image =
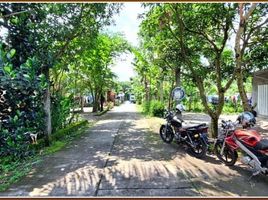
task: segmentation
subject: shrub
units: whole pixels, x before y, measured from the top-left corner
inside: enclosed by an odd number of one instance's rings
[[[79,128],[84,126],[89,123],[88,122],[87,120],[82,120],[84,121],[80,121],[75,123],[70,124],[70,125],[63,129],[58,130],[58,131],[51,135],[50,140],[51,138],[51,141],[57,140],[61,140],[67,136],[70,135],[75,135],[75,131]]]
[[[151,116],[162,117],[164,113],[165,109],[165,106],[163,102],[154,100],[150,102],[150,112],[149,112]]]
[[[192,110],[194,112],[204,112],[205,108],[204,110],[204,107],[201,102],[197,102],[193,105]]]
[[[144,102],[142,105],[142,109],[143,113],[153,116],[160,117],[162,117],[165,109],[164,103],[160,101],[154,100],[153,100],[149,102]]]
[[[55,93],[51,98],[52,114],[52,125],[53,129],[52,132],[54,132],[58,130],[59,129],[64,127],[72,122],[71,120],[68,120],[70,116],[70,111],[72,104],[72,96],[68,97],[63,96],[59,93]]]
[[[66,127],[57,131],[51,135],[49,139],[53,147],[53,142],[58,141],[64,141],[67,139],[65,138],[74,137],[78,132],[79,134],[78,129],[86,126],[87,124],[88,126],[88,121],[86,120],[82,120],[84,121],[73,122],[75,123],[70,124]],[[39,141],[38,139],[38,144],[32,145],[30,145],[30,148],[36,151],[37,150],[39,150],[45,147],[45,143],[44,139],[40,139]]]
[[[107,103],[107,109],[110,110],[114,107],[114,103],[110,101],[108,102]]]
[[[243,109],[241,105],[237,104],[236,105],[232,103],[225,103],[224,107],[223,108],[223,113],[228,114],[234,113],[238,113],[243,112]]]
[[[150,112],[150,102],[145,101],[145,102],[142,103],[142,112],[146,114],[149,114]]]
[[[15,54],[14,49],[9,52],[4,52],[0,47],[0,83],[1,81],[0,90],[0,156],[5,156],[9,155],[20,158],[29,155],[29,146],[27,137],[24,133],[28,131],[37,132],[42,131],[44,127],[44,114],[42,98],[44,90],[46,86],[46,81],[44,75],[38,75],[39,65],[36,59],[28,59],[26,63],[18,67],[14,67],[11,63],[12,56]]]

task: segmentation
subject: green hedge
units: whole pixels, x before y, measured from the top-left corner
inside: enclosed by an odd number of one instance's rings
[[[243,112],[243,110],[242,106],[238,104],[236,105],[235,105],[231,103],[225,103],[225,105],[224,105],[222,113],[226,114],[230,114],[239,113]]]
[[[151,116],[162,117],[164,113],[165,107],[164,103],[160,101],[154,100],[153,100],[149,102],[145,102],[142,104],[143,112],[143,113],[147,114]]]
[[[150,102],[146,102],[146,101],[142,103],[142,112],[146,114],[149,114],[150,110]]]
[[[30,157],[24,157],[24,159],[20,159],[14,160],[14,157],[9,156],[5,157],[0,157],[0,192],[5,190],[12,184],[16,182],[30,172],[30,171],[36,163],[41,162],[41,152],[43,152],[42,155],[50,154],[55,152],[61,149],[75,138],[85,132],[84,129],[88,125],[88,121],[84,120],[79,122],[74,123],[65,128],[58,131],[51,135],[50,140],[50,147],[44,147],[45,143],[43,139],[38,139],[38,144],[31,145],[29,146],[37,152],[40,152],[40,154],[36,154]]]
[[[87,119],[82,121],[76,122],[71,124],[65,128],[59,130],[52,134],[51,135],[49,139],[50,141],[50,143],[60,140],[62,140],[67,139],[76,135],[77,130],[87,125],[88,123]],[[45,147],[45,143],[44,139],[40,139],[39,141],[38,139],[38,144],[31,144],[31,148],[36,149],[34,150],[39,150]]]

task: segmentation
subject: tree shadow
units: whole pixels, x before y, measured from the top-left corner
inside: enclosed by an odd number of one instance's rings
[[[138,114],[134,112],[114,111],[101,116],[101,120],[84,135],[81,138],[74,141],[64,149],[51,156],[47,156],[41,164],[38,164],[30,174],[12,187],[7,192],[0,195],[25,196],[138,196],[197,196],[201,195],[212,196],[217,196],[250,195],[261,196],[268,195],[268,191],[266,189],[268,181],[266,177],[261,176],[255,177],[249,182],[246,180],[250,177],[250,172],[246,167],[238,165],[231,167],[225,166],[213,156],[208,156],[203,159],[197,159],[188,154],[184,146],[175,144],[165,144],[158,135],[149,130],[145,120]]]

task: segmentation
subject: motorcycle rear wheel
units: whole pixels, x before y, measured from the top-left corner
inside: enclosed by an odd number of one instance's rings
[[[165,127],[167,126],[163,125],[160,127],[160,131],[159,131],[161,139],[166,143],[171,143],[173,141],[174,135],[172,128],[169,126]]]
[[[225,146],[223,151],[223,155],[221,155],[221,150],[223,143],[224,142],[217,142],[215,145],[214,149],[215,153],[219,160],[223,162],[224,164],[228,166],[232,166],[236,163],[238,156],[237,151],[235,151],[231,150],[228,146]]]
[[[190,152],[194,157],[198,158],[202,158],[206,155],[207,149],[207,144],[201,139],[197,141],[197,143],[196,148],[191,147],[189,148]]]

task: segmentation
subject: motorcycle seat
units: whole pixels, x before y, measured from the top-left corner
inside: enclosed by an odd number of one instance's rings
[[[203,123],[195,126],[185,127],[186,130],[193,129],[197,129],[201,127],[206,126],[206,123]]]
[[[256,150],[264,150],[268,149],[268,139],[262,139],[261,141],[260,139],[260,143],[259,141],[255,147]]]

